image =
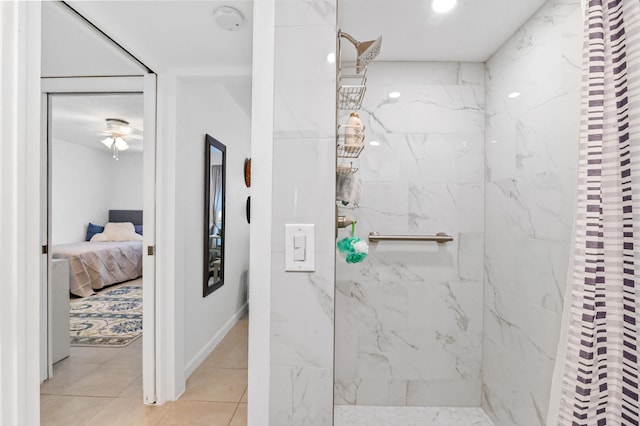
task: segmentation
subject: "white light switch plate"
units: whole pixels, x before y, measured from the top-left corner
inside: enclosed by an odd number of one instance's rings
[[[304,272],[315,271],[315,224],[285,224],[285,271],[300,271]],[[294,240],[299,243],[304,241],[305,245],[302,249],[294,247]],[[303,260],[295,260],[296,257],[305,259]]]

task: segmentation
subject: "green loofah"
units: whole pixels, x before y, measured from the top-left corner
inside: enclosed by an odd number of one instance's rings
[[[347,255],[346,260],[347,263],[357,263],[361,262],[367,257],[367,253],[351,253]]]
[[[348,237],[338,241],[337,245],[338,249],[341,253],[346,255],[346,263],[357,263],[362,262],[367,255],[368,249],[367,245],[358,238]]]
[[[358,238],[347,237],[337,242],[337,247],[341,253],[349,253],[354,251],[353,247],[352,246],[352,242],[353,240],[360,241],[360,239]]]

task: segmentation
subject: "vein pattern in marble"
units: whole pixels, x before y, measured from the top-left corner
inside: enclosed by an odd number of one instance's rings
[[[365,126],[366,140],[380,140],[380,146],[367,146],[357,161],[358,172],[364,182],[363,195],[359,206],[341,209],[342,213],[357,218],[356,235],[364,238],[370,231],[412,234],[452,233],[456,240],[448,244],[392,242],[371,244],[368,258],[361,264],[348,265],[338,256],[336,272],[336,311],[335,404],[396,406],[415,405],[480,406],[480,386],[482,322],[484,163],[484,69],[482,64],[460,63],[385,63],[369,64],[367,91],[360,116]],[[402,92],[401,99],[391,101],[386,95],[392,90]]]
[[[469,408],[449,407],[393,407],[371,406],[336,406],[335,411],[335,426],[493,426],[494,424],[480,407]]]
[[[580,64],[582,27],[580,2],[576,0],[550,0],[487,61],[486,99],[487,119],[486,123],[485,256],[482,398],[482,406],[496,424],[533,426],[545,423],[561,318],[568,265],[573,203],[575,192],[579,111]],[[522,94],[516,98],[506,97],[514,90]]]
[[[280,426],[327,426],[332,424],[334,289],[334,250],[335,138],[335,66],[326,62],[326,56],[336,45],[336,0],[301,1],[297,0],[275,1],[275,43],[273,149],[273,181],[271,293],[271,358],[269,417],[263,421]],[[288,223],[315,223],[316,270],[312,272],[288,272],[284,270],[284,226]]]

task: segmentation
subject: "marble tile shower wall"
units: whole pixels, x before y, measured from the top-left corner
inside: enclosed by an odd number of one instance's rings
[[[274,118],[271,306],[271,379],[269,424],[287,426],[331,426],[333,419],[332,401],[333,385],[334,257],[335,136],[335,65],[326,62],[326,54],[336,48],[336,0],[322,1],[281,0],[276,2],[275,43]],[[316,271],[308,272],[284,272],[284,226],[288,223],[314,223],[316,240]]]
[[[340,212],[357,218],[356,234],[363,239],[371,231],[419,234],[446,232],[454,236],[454,242],[443,244],[428,242],[386,242],[370,245],[369,257],[362,263],[348,266],[338,254],[336,271],[335,358],[335,403],[364,405],[479,406],[481,391],[483,279],[485,76],[484,63],[373,63],[369,65],[367,91],[360,114],[368,141],[377,140],[380,146],[367,146],[354,165],[360,168],[358,173],[364,183],[362,200],[357,208],[343,208]],[[401,98],[392,101],[387,95],[392,89],[401,92]],[[347,235],[347,230],[340,230],[339,239]]]
[[[581,41],[581,9],[579,0],[562,1],[550,0],[487,62],[486,183],[485,301],[482,406],[498,425],[544,425],[557,344],[567,271],[574,196],[576,153],[579,124],[579,100]],[[519,91],[521,97],[510,99],[506,94]]]

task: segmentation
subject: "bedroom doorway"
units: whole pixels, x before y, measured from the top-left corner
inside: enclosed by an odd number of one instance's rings
[[[143,397],[147,405],[156,401],[155,340],[155,160],[156,75],[149,74],[139,77],[65,78],[42,79],[43,131],[43,165],[47,168],[45,202],[42,215],[47,244],[46,282],[42,286],[42,300],[47,300],[47,313],[41,326],[41,379],[50,379],[43,386],[43,399],[62,392],[98,396],[106,396],[127,391]],[[113,372],[107,384],[103,383],[97,391],[90,383],[93,375],[99,378],[110,361]],[[83,377],[71,371],[69,354],[75,354],[76,366],[87,371]],[[88,345],[69,347],[70,330],[76,345]],[[55,375],[53,365],[60,361]],[[90,243],[90,239],[104,241]]]

